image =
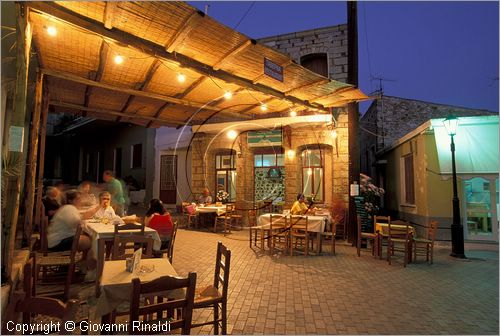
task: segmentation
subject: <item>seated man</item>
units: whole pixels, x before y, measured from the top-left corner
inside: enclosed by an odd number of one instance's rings
[[[110,204],[111,196],[109,192],[105,191],[99,194],[99,204],[98,209],[94,215],[94,219],[95,218],[102,220],[107,220],[108,222],[113,221],[119,221],[121,225],[123,222],[120,217],[116,215],[114,210],[112,206]]]
[[[299,195],[298,193],[297,199],[292,206],[290,213],[293,215],[303,215],[307,213],[309,209],[306,203],[305,202],[305,198],[303,194],[301,192]]]
[[[66,195],[67,204],[61,207],[54,215],[47,230],[47,235],[48,247],[50,251],[66,251],[71,249],[77,226],[80,225],[81,219],[90,219],[100,207],[94,207],[81,215],[79,211],[81,204],[80,192],[76,190],[69,190]],[[78,250],[84,253],[84,259],[86,259],[88,251],[90,250],[91,244],[90,236],[83,234],[80,237],[78,244]],[[89,268],[95,268],[95,260],[87,260]]]
[[[208,188],[204,188],[202,195],[199,196],[198,201],[199,204],[211,204],[212,202],[212,198],[210,194],[210,192]]]

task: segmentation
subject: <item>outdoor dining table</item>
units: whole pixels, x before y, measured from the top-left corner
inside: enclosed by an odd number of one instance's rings
[[[321,244],[322,234],[328,221],[328,217],[324,216],[309,215],[305,216],[297,215],[290,215],[291,225],[295,223],[298,218],[307,217],[308,219],[308,232],[317,232],[317,239],[318,243],[316,247],[316,253],[319,253],[319,247]],[[274,217],[283,217],[286,215],[280,214],[272,214],[266,213],[268,214],[263,214],[258,217],[257,222],[258,225],[264,227],[269,226],[271,215]]]
[[[114,232],[115,228],[113,223],[106,224],[99,220],[86,220],[83,230],[91,237],[91,243],[92,243],[90,252],[97,259],[96,276],[96,292],[97,294],[99,283],[99,279],[102,272],[105,250],[105,242],[113,242],[115,234]],[[161,240],[157,231],[149,227],[145,227],[144,235],[150,237],[154,240],[153,247],[154,250],[160,250],[161,246]],[[121,235],[129,234],[133,234],[135,230],[125,230],[120,232]]]
[[[100,285],[101,294],[97,300],[95,314],[96,321],[100,316],[102,324],[106,324],[110,322],[110,316],[112,312],[116,310],[123,311],[128,311],[130,305],[130,301],[132,285],[132,279],[136,278],[140,278],[141,282],[148,282],[164,276],[179,276],[167,258],[150,258],[141,260],[138,269],[133,273],[126,270],[126,260],[105,261]],[[183,299],[185,295],[184,289],[176,289],[160,294],[168,299]]]
[[[223,215],[226,211],[226,205],[219,206],[213,205],[207,205],[205,206],[198,206],[196,207],[196,211],[200,216],[200,224],[203,226],[209,226],[213,227],[217,216]]]
[[[378,249],[377,253],[381,259],[382,256],[382,239],[388,236],[389,232],[389,227],[387,223],[375,223],[375,231],[378,236]],[[415,234],[415,230],[413,226],[409,226],[410,235],[409,240],[409,255],[408,262],[410,263],[412,260],[412,250],[413,246],[412,245],[413,237]],[[399,229],[405,229],[406,226],[403,221],[392,221],[390,226]],[[400,224],[394,224],[396,223],[402,223]]]

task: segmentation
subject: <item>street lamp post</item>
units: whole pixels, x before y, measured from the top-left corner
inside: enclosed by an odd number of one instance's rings
[[[453,221],[451,227],[451,231],[452,249],[451,256],[458,258],[466,258],[464,252],[464,239],[463,226],[461,222],[459,200],[457,190],[457,182],[455,158],[455,146],[454,139],[459,121],[457,117],[453,116],[448,116],[443,122],[448,134],[450,135],[451,139],[450,150],[451,148],[452,168],[453,190],[453,197],[452,201],[453,209]]]

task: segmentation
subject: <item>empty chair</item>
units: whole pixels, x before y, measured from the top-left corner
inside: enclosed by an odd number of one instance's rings
[[[153,239],[149,237],[134,235],[124,236],[116,235],[114,239],[113,246],[112,260],[122,260],[132,256],[135,251],[141,248],[142,250],[142,258],[153,258]]]
[[[231,204],[232,206],[232,211],[231,218],[232,222],[236,222],[234,223],[239,226],[241,230],[243,227],[243,215],[237,211],[236,206],[235,204]]]
[[[271,214],[270,216],[269,239],[270,254],[274,254],[274,247],[282,247],[283,251],[287,251],[289,247],[289,234],[290,228],[288,218],[287,216],[279,215],[275,215]]]
[[[224,233],[231,232],[231,227],[232,215],[233,207],[230,203],[226,205],[226,210],[224,214],[219,216],[215,218],[214,225],[214,233],[217,232],[217,225],[219,224],[223,225],[224,229]]]
[[[56,325],[59,321],[59,327],[46,331],[53,333],[59,331],[59,334],[66,335],[71,334],[74,329],[67,329],[65,322],[70,321],[75,321],[75,317],[79,306],[79,301],[74,299],[70,300],[66,303],[58,299],[46,297],[27,297],[21,298],[21,295],[16,294],[14,305],[15,305],[14,312],[16,315],[22,313],[24,325],[41,326],[51,326],[46,322],[51,321]],[[46,332],[40,330],[40,335]]]
[[[338,224],[343,222],[345,218],[345,210],[342,211],[342,212],[333,216],[332,217],[332,221],[330,226],[330,230],[325,230],[322,234],[322,238],[327,238],[331,239],[331,249],[332,255],[335,255],[336,251],[336,239],[338,230],[337,226],[342,224]],[[321,246],[322,242],[320,242],[320,253],[321,251]]]
[[[384,244],[385,246],[384,242],[387,242],[388,234],[388,229],[386,230],[377,230],[377,224],[387,224],[392,221],[390,216],[386,216],[374,215],[374,226],[375,230],[378,235],[378,244],[377,255],[378,253],[380,259],[382,259],[382,253]]]
[[[413,237],[413,242],[412,248],[413,246],[414,260],[416,261],[418,255],[421,256],[426,256],[426,261],[432,264],[433,262],[433,253],[434,243],[439,223],[437,221],[433,220],[427,230],[425,237]]]
[[[309,248],[308,216],[291,216],[290,221],[290,243],[289,241],[290,247],[290,255],[293,256],[293,252],[298,246],[299,242],[304,250],[304,253],[307,257]]]
[[[123,223],[125,224],[114,225],[114,231],[115,235],[118,234],[122,234],[126,232],[127,234],[144,235],[145,229],[145,225],[140,223]]]
[[[400,224],[396,225],[389,222],[388,225],[389,230],[388,231],[387,262],[391,265],[391,259],[395,252],[404,252],[404,268],[406,265],[409,261],[410,242],[410,227],[408,221],[403,225]]]
[[[223,335],[227,334],[227,301],[229,278],[230,273],[231,251],[219,241],[218,243],[213,286],[211,285],[196,289],[196,292],[194,304],[194,309],[211,308],[213,309],[213,320],[204,323],[192,324],[192,328],[210,324],[213,324],[214,328],[214,334],[219,334],[219,323]]]
[[[132,334],[146,334],[163,333],[179,329],[183,335],[190,334],[196,282],[196,273],[190,272],[187,278],[166,276],[144,283],[138,278],[132,279],[132,287],[130,305],[130,315],[128,332]],[[166,299],[163,294],[168,291],[176,290],[180,289],[185,291],[185,297],[180,299]],[[154,326],[162,325],[167,326],[167,321],[169,329],[165,330],[158,328],[154,329]],[[134,328],[134,322],[141,321],[141,330]]]
[[[357,250],[358,258],[360,255],[362,240],[366,240],[368,242],[366,243],[371,243],[372,251],[372,255],[375,255],[377,247],[377,234],[376,234],[372,232],[365,232],[362,223],[362,218],[358,214],[357,219]]]
[[[177,221],[175,221],[172,235],[169,247],[168,248],[168,258],[170,263],[172,264],[173,260],[174,247],[177,230],[178,226]]]
[[[186,227],[189,228],[193,226],[198,229],[198,224],[199,218],[198,214],[196,212],[196,207],[195,205],[188,202],[182,202],[182,206],[183,214],[186,219]]]

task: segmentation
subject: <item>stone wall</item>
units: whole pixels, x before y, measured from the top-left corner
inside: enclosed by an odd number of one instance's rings
[[[334,140],[324,125],[312,125],[299,127],[289,126],[283,127],[283,141],[282,145],[284,153],[283,185],[285,200],[284,208],[289,209],[296,199],[296,195],[302,191],[301,154],[303,150],[320,148],[325,158],[324,173],[324,186],[325,198],[323,203],[330,206],[334,200],[341,200],[347,207],[349,186],[348,181],[348,145],[347,112],[342,110],[338,118],[337,136]],[[257,205],[258,194],[256,198],[255,184],[256,174],[260,168],[254,168],[254,148],[247,145],[247,134],[243,132],[234,140],[230,140],[223,134],[218,135],[202,133],[195,134],[191,149],[192,153],[192,189],[194,196],[200,195],[204,187],[208,187],[213,193],[215,189],[215,155],[219,152],[232,149],[236,154],[236,170],[237,174],[236,181],[236,208],[245,210],[250,209]],[[296,154],[292,157],[288,156],[288,149],[292,149]],[[244,215],[245,224],[247,222]]]
[[[258,42],[270,47],[274,48],[288,55],[300,65],[300,58],[308,54],[321,53],[326,53],[328,60],[328,68],[329,78],[343,82],[347,82],[347,24],[340,25],[309,30],[259,39]]]

